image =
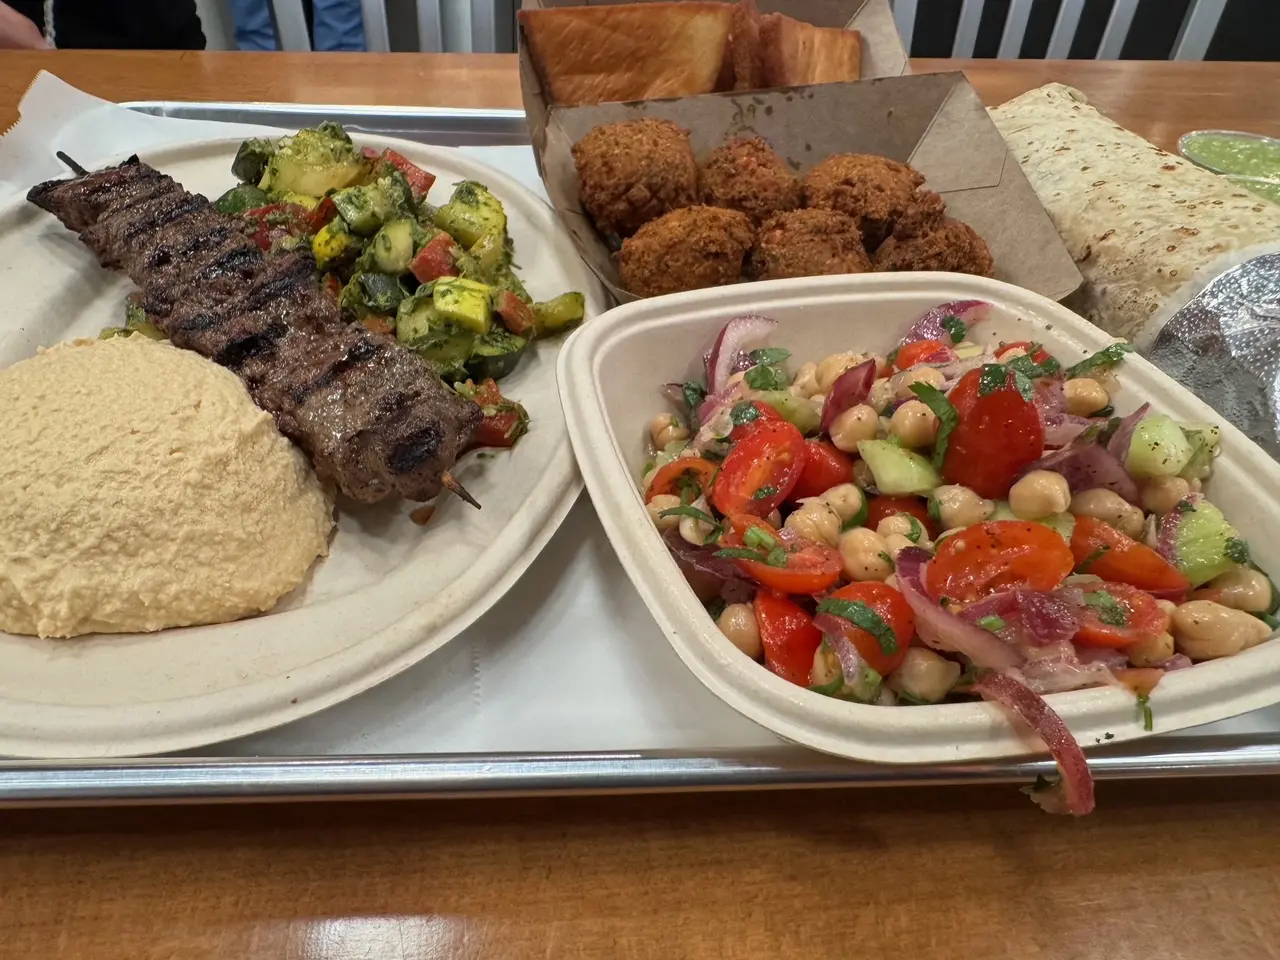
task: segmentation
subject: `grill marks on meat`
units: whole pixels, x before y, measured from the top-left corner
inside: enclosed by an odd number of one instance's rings
[[[177,346],[199,352],[240,375],[258,406],[272,414],[282,432],[307,452],[320,476],[357,500],[372,503],[396,493],[412,500],[431,500],[441,490],[441,474],[451,467],[483,417],[478,407],[443,384],[425,361],[390,338],[344,322],[332,301],[318,288],[311,254],[300,251],[266,258],[230,217],[220,214],[202,197],[188,193],[170,178],[132,158],[119,166],[74,179],[39,184],[27,197],[77,232],[104,266],[122,269],[143,289],[142,307]]]

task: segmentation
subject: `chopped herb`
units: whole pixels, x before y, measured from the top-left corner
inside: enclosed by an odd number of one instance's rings
[[[908,518],[910,526],[909,532],[906,535],[909,540],[914,543],[919,543],[924,536],[925,530],[923,526],[916,517],[910,514],[903,514]]]
[[[1099,371],[1108,369],[1122,361],[1124,354],[1132,352],[1133,348],[1129,343],[1118,342],[1110,345],[1067,369],[1065,374],[1068,379],[1087,377]]]
[[[998,615],[989,615],[983,617],[976,621],[976,624],[983,629],[996,634],[1007,626],[1006,621]]]
[[[1239,564],[1248,564],[1250,561],[1250,550],[1247,541],[1237,537],[1232,537],[1227,539],[1225,546],[1225,553],[1228,558]]]
[[[1093,417],[1111,417],[1116,412],[1113,404],[1108,403],[1105,407],[1092,414]]]
[[[682,387],[683,397],[692,414],[696,413],[697,409],[706,400],[706,390],[700,383],[693,381],[686,381]]]
[[[912,383],[909,388],[932,411],[939,421],[939,427],[934,446],[932,462],[935,469],[941,469],[946,452],[950,435],[959,424],[959,413],[941,390],[929,384],[923,383]]]
[[[1119,603],[1113,595],[1105,590],[1097,590],[1085,593],[1083,599],[1085,604],[1093,609],[1101,622],[1107,625],[1119,627],[1128,626],[1128,617],[1126,609]]]
[[[691,472],[685,472],[676,478],[675,483],[683,504],[690,504],[699,498],[703,492],[702,488],[696,476]]]
[[[757,420],[761,415],[754,403],[749,401],[745,401],[734,405],[731,409],[730,414],[730,419],[734,426],[743,426]]]
[[[931,705],[931,702],[905,691],[896,691],[896,699],[898,704],[903,705],[920,706]]]
[[[656,461],[650,459],[643,466],[641,472],[642,477],[646,475],[656,467]]]
[[[748,386],[756,390],[767,391],[785,389],[789,384],[789,378],[783,369],[774,365],[762,364],[751,367],[746,373],[744,379]]]
[[[692,506],[683,505],[664,510],[658,515],[662,518],[675,516],[682,517],[689,517],[719,529],[718,525],[714,518],[704,511]]]
[[[718,620],[727,605],[726,601],[721,597],[718,596],[707,602],[705,608],[710,616],[714,620]]]
[[[985,673],[986,669],[977,666],[970,660],[966,659],[964,663],[964,670],[952,686],[952,690],[963,686],[969,686]]]
[[[880,551],[878,556],[893,568],[896,569],[893,558],[890,554],[884,551]]]
[[[896,346],[886,357],[886,362],[891,366],[895,364],[898,355],[901,348]]]
[[[1278,619],[1270,613],[1255,613],[1254,615],[1268,625],[1270,629],[1275,630],[1280,629],[1280,619]]]
[[[783,348],[762,348],[750,351],[749,356],[753,364],[771,366],[779,364],[791,357],[791,352]]]
[[[1009,377],[1009,370],[1002,364],[984,364],[980,369],[978,396],[985,396],[1006,387]]]
[[[787,555],[785,550],[780,546],[775,546],[767,554],[764,561],[768,565],[779,568],[785,568],[787,564]]]
[[[744,544],[749,548],[757,550],[771,550],[778,546],[777,540],[757,525],[753,525],[748,528],[743,536]]]
[[[1195,511],[1195,505],[1188,499],[1181,500],[1175,505],[1174,510],[1181,514],[1187,514]]]
[[[1144,730],[1148,732],[1153,731],[1153,713],[1149,701],[1149,694],[1138,694],[1137,698],[1140,714],[1142,718]]]
[[[949,335],[953,344],[957,344],[963,341],[967,333],[966,327],[963,321],[957,315],[948,315],[941,319],[941,326]]]
[[[1031,380],[1035,380],[1058,373],[1061,369],[1060,363],[1052,356],[1048,357],[1041,363],[1036,363],[1031,356],[1021,355],[1012,358],[1004,364],[1016,373],[1021,374]]]
[[[847,520],[842,525],[841,530],[844,532],[864,525],[869,515],[869,507],[866,497],[861,497],[860,505],[857,511]]]
[[[816,610],[818,614],[829,613],[872,635],[879,645],[882,652],[887,655],[895,654],[898,650],[898,642],[893,630],[885,622],[871,607],[860,601],[851,601],[829,596],[818,603]]]
[[[936,498],[930,496],[927,500],[927,514],[936,522],[941,523],[940,508]]]
[[[1082,560],[1075,568],[1074,572],[1078,574],[1083,574],[1087,572],[1089,568],[1106,554],[1111,549],[1110,545],[1104,544],[1093,551]]]
[[[778,491],[777,487],[770,485],[764,485],[757,490],[753,495],[753,499],[758,500],[764,500],[776,495]]]
[[[726,547],[717,551],[714,555],[719,558],[748,560],[758,562],[767,562],[767,555],[760,550],[732,547]]]
[[[939,598],[939,606],[945,609],[952,605],[954,602],[951,597],[943,596]]]

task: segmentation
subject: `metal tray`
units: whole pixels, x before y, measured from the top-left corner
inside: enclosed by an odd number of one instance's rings
[[[358,698],[286,727],[184,756],[149,760],[58,762],[0,761],[0,805],[28,805],[285,800],[373,797],[441,797],[770,788],[1028,782],[1052,767],[1048,760],[917,766],[867,765],[826,757],[778,740],[724,707],[693,680],[668,647],[619,568],[585,497],[532,569],[500,604],[448,647],[404,674]],[[125,104],[135,110],[161,116],[299,127],[334,118],[353,130],[466,148],[508,147],[482,154],[536,188],[532,153],[513,148],[529,143],[522,112],[275,104],[152,102]],[[1099,779],[1280,774],[1280,707],[1220,723],[1114,748],[1098,745],[1088,756]],[[561,667],[580,660],[576,673]]]

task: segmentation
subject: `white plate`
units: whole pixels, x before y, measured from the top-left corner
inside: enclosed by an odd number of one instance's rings
[[[828,277],[741,285],[639,301],[614,309],[574,335],[560,357],[559,380],[571,435],[592,501],[625,569],[677,653],[707,688],[744,715],[785,738],[831,754],[874,762],[961,761],[1039,751],[1042,747],[999,708],[980,702],[906,708],[875,707],[824,697],[784,681],[745,657],[721,634],[682,577],[648,518],[635,482],[645,458],[643,439],[649,417],[667,408],[657,390],[661,383],[702,376],[694,360],[727,319],[741,313],[758,313],[781,321],[771,345],[789,348],[797,358],[817,360],[839,350],[887,352],[917,316],[942,302],[978,298],[996,303],[992,318],[974,329],[980,342],[1039,340],[1066,363],[1105,347],[1110,338],[1065,308],[1038,295],[1000,282],[951,274],[920,273]],[[1222,452],[1207,493],[1249,540],[1262,568],[1280,572],[1280,466],[1193,395],[1141,358],[1131,358],[1120,371],[1124,390],[1114,400],[1122,413],[1145,401],[1181,420],[1222,423]],[[1280,702],[1280,642],[1272,640],[1242,654],[1167,675],[1151,698],[1156,733],[1219,720]],[[1145,736],[1133,695],[1115,687],[1056,694],[1047,698],[1084,746]]]
[[[0,635],[0,754],[51,757],[101,757],[163,752],[203,745],[267,729],[339,702],[398,673],[444,644],[491,606],[527,568],[565,516],[581,488],[554,381],[559,341],[546,341],[502,385],[505,392],[525,404],[533,421],[530,433],[510,452],[466,457],[455,473],[484,506],[479,512],[448,496],[426,528],[410,523],[407,502],[341,510],[331,551],[307,584],[269,615],[225,625],[61,641]],[[129,279],[102,269],[74,234],[20,197],[0,206],[0,368],[32,355],[40,347],[119,323]],[[536,300],[574,289],[586,292],[588,317],[604,309],[604,294],[547,205],[512,179],[453,150],[364,135],[360,144],[392,146],[439,177],[429,199],[442,204],[457,180],[474,179],[488,184],[505,205],[522,275]],[[214,198],[234,183],[229,168],[240,139],[207,141],[143,153],[142,158],[193,190]]]

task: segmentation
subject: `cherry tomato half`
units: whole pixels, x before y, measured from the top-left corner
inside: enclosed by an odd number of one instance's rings
[[[941,472],[948,483],[963,484],[987,499],[1004,499],[1018,475],[1042,456],[1044,448],[1044,429],[1040,415],[1034,404],[1024,399],[1012,385],[1012,371],[1006,385],[983,395],[979,395],[978,382],[982,371],[974,370],[964,376],[948,396],[960,416],[958,427],[951,433]]]
[[[842,634],[853,644],[864,661],[883,676],[888,675],[902,663],[915,631],[914,615],[907,601],[899,591],[881,582],[868,581],[849,584],[832,593],[831,597],[865,604],[892,630],[896,641],[896,649],[888,652],[874,635],[838,617],[833,617],[842,624]]]
[[[812,618],[803,609],[787,598],[762,590],[756,594],[753,606],[760,634],[766,666],[778,676],[800,686],[808,687],[814,656],[822,640],[822,634],[813,624]]]
[[[748,422],[734,426],[730,433],[730,442],[735,443],[740,441],[760,423],[768,421],[780,421],[784,420],[781,414],[773,407],[760,401],[750,401],[750,405],[756,412],[756,417]]]
[[[1071,550],[1081,573],[1088,573],[1109,581],[1124,583],[1175,601],[1183,600],[1191,586],[1187,577],[1150,547],[1136,541],[1105,523],[1087,515],[1076,516],[1071,541]]]
[[[1043,524],[1021,521],[990,521],[968,527],[944,539],[925,569],[926,586],[935,600],[947,597],[955,601],[968,603],[1000,590],[1021,587],[1044,591],[1053,590],[1072,571],[1074,561],[1070,548],[1058,533]]]
[[[853,459],[826,441],[815,439],[805,440],[805,462],[799,478],[787,499],[794,501],[820,496],[828,490],[837,485],[852,482],[853,472]]]
[[[920,363],[934,363],[939,364],[953,362],[956,358],[954,350],[948,345],[939,340],[933,339],[927,339],[908,344],[899,348],[894,358],[894,364],[898,370],[906,370]]]
[[[894,496],[880,495],[869,498],[867,505],[868,509],[865,526],[874,530],[882,520],[888,517],[904,513],[913,516],[925,527],[928,537],[933,540],[939,532],[937,522],[929,515],[926,503],[922,498],[911,496]]]
[[[1086,646],[1122,648],[1169,631],[1170,619],[1150,594],[1124,583],[1097,581],[1083,585],[1085,602],[1081,614],[1081,625],[1073,640],[1077,643]]]
[[[721,467],[713,487],[713,503],[722,515],[748,514],[766,516],[788,498],[804,467],[805,450],[803,434],[792,424],[783,420],[766,420],[762,419],[738,442],[732,446]]]
[[[1050,358],[1050,354],[1046,350],[1030,341],[1023,341],[1002,343],[995,352],[996,360],[1003,362],[1012,358],[1008,353],[1016,348],[1020,348],[1037,364],[1042,364]]]
[[[732,517],[722,542],[727,547],[737,549],[752,549],[768,556],[775,546],[780,549],[779,564],[740,558],[732,559],[736,566],[757,582],[782,594],[802,595],[815,594],[827,589],[838,580],[843,569],[842,558],[838,551],[824,544],[800,538],[784,544],[777,531],[759,518],[740,514]],[[753,536],[747,532],[753,529],[757,532]]]
[[[688,498],[684,497],[685,485],[692,482],[704,493],[710,488],[717,475],[717,468],[715,464],[702,458],[692,457],[678,457],[659,469],[650,483],[645,496],[646,504],[658,495],[669,494],[691,500],[697,497]]]

